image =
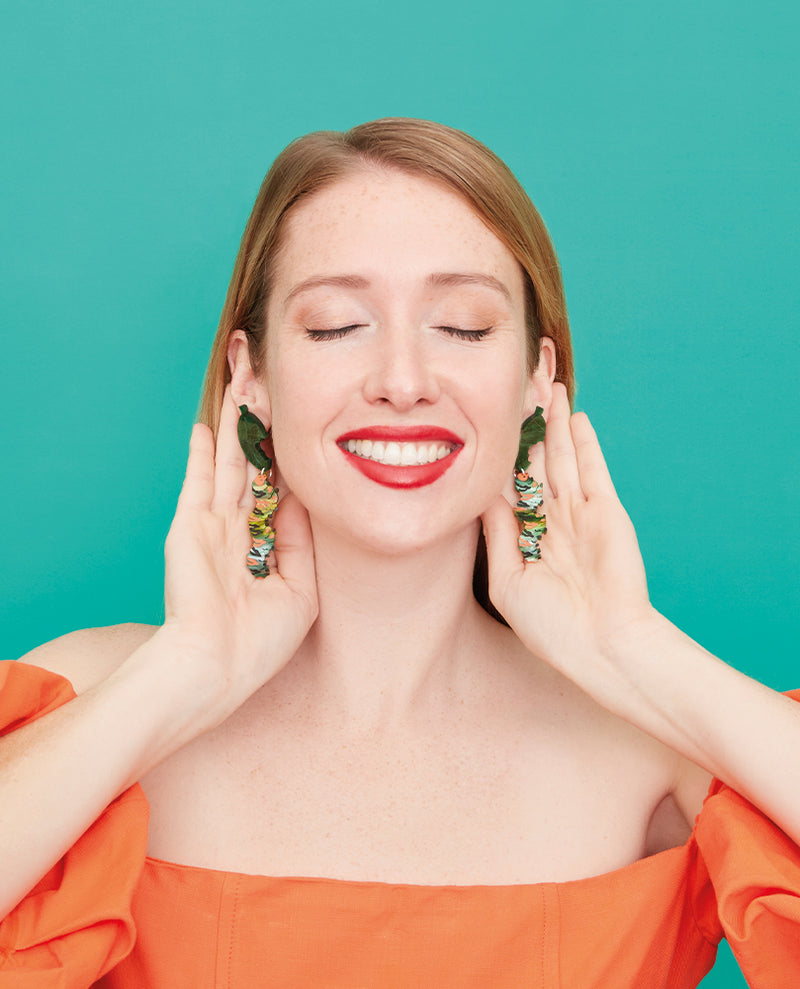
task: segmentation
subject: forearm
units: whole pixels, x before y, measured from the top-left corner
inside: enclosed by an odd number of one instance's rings
[[[508,505],[499,497],[482,516],[488,549],[491,599],[529,650],[569,678],[601,705],[651,735],[733,787],[775,821],[795,842],[800,843],[800,706],[721,662],[678,630],[650,606],[644,568],[634,529],[616,494],[593,429],[582,412],[571,417],[565,389],[554,384],[544,449],[532,447],[531,472],[543,479],[548,523],[540,561],[522,565],[516,543],[517,527]]]
[[[655,611],[650,618],[620,632],[603,644],[600,661],[604,686],[591,691],[602,704],[704,768],[749,799],[800,844],[800,706],[792,700],[737,671],[705,650]]]
[[[203,687],[200,678],[192,677],[187,658],[170,653],[156,636],[137,651],[102,683],[51,713],[1,739],[0,748],[0,916],[4,916],[55,863],[114,799],[152,767],[204,729],[203,710],[210,705],[209,689]]]

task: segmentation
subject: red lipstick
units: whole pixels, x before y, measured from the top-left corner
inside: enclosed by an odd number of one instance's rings
[[[338,437],[336,441],[340,445],[351,439],[363,439],[378,440],[386,442],[394,441],[399,442],[442,442],[451,444],[455,446],[463,446],[462,440],[450,431],[440,427],[420,425],[410,426],[370,426],[351,431]]]
[[[436,481],[452,466],[463,445],[463,441],[453,433],[440,427],[419,425],[421,426],[395,426],[391,427],[371,426],[349,432],[339,437],[336,442],[349,462],[366,477],[386,487],[407,489],[423,487]],[[420,465],[402,465],[386,464],[357,455],[346,448],[348,440],[370,440],[374,442],[421,443],[443,443],[452,446],[451,452],[441,459]]]

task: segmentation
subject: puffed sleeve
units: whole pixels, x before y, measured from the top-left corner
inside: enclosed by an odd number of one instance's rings
[[[69,851],[0,924],[0,989],[85,989],[127,955],[133,947],[135,933],[130,904],[146,855],[148,807],[143,791],[137,784],[116,798]],[[6,734],[67,703],[76,695],[68,681],[54,674],[20,662],[0,661],[0,734]]]
[[[795,989],[800,983],[800,849],[783,831],[746,799],[715,779],[696,822],[694,833],[702,869],[706,870],[714,894],[700,898],[697,920],[705,935],[715,942],[721,935],[726,938],[751,989]],[[800,690],[789,695],[800,701]]]

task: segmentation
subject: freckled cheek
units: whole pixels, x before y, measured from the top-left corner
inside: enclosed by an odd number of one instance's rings
[[[519,444],[520,430],[523,415],[522,398],[518,381],[509,380],[507,393],[501,397],[496,390],[492,392],[499,400],[490,407],[485,408],[484,427],[480,429],[478,437],[485,469],[495,477],[511,475]]]
[[[494,390],[486,396],[492,395],[494,400],[491,404],[483,403],[482,409],[472,411],[469,415],[476,430],[479,447],[486,463],[503,462],[510,447],[515,442],[516,430],[516,421],[518,417],[516,401],[510,401],[509,396]]]
[[[315,406],[313,392],[304,390],[292,396],[284,393],[272,405],[272,427],[276,456],[283,455],[283,459],[287,460],[302,452],[308,453],[313,445],[313,438],[319,435],[320,427],[319,415],[314,415]]]
[[[273,437],[274,460],[277,473],[276,479],[283,495],[292,492],[297,496],[302,504],[308,507],[311,494],[315,485],[318,486],[320,476],[324,475],[324,468],[319,459],[318,445],[313,442],[313,433],[308,424],[290,419],[284,419],[280,415],[274,420]]]
[[[510,430],[508,420],[503,429],[498,432],[497,440],[489,451],[490,463],[489,469],[494,477],[500,478],[502,481],[511,476],[519,444],[519,433],[514,429]]]
[[[335,415],[336,409],[328,396],[322,393],[321,385],[312,378],[291,380],[284,377],[272,396],[272,430],[276,464],[286,489],[295,491],[301,498],[304,485],[323,475],[327,469],[326,456],[327,425]]]

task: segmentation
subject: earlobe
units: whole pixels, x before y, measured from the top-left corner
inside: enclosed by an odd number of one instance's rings
[[[271,424],[271,409],[267,390],[263,381],[253,370],[250,358],[248,339],[243,330],[236,330],[229,336],[227,348],[227,359],[231,377],[231,394],[237,407],[245,405],[269,428]]]

